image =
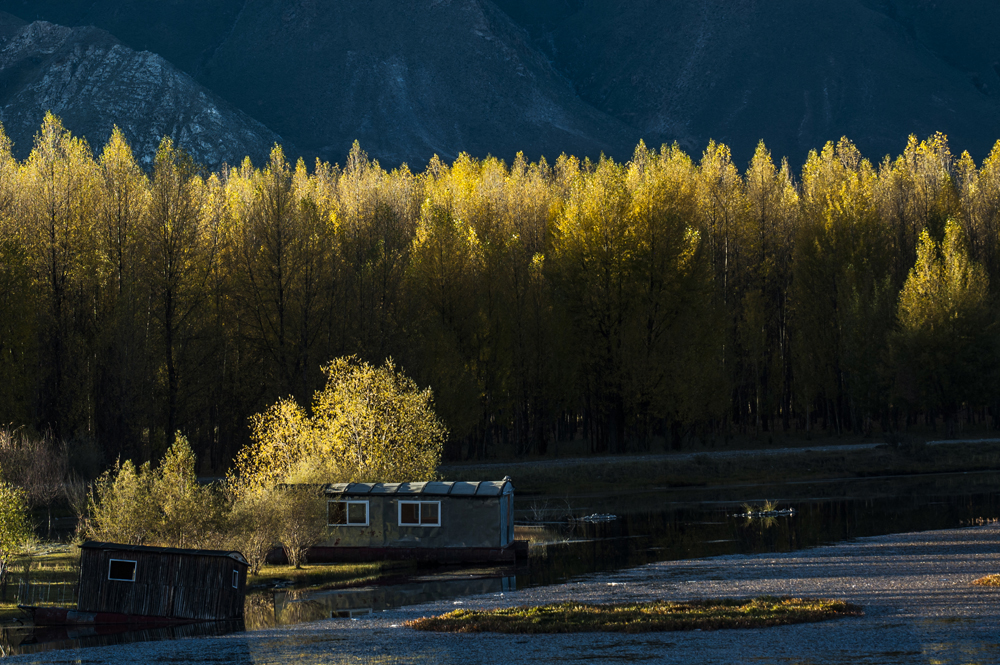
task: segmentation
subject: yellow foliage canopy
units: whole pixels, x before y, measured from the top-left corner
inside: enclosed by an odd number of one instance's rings
[[[429,388],[422,390],[389,360],[379,368],[351,356],[336,359],[322,368],[328,379],[326,386],[315,394],[311,417],[290,398],[281,400],[252,419],[253,442],[239,452],[230,482],[238,494],[245,495],[265,491],[279,483],[330,482],[397,482],[434,478],[447,432],[433,410],[433,395]]]

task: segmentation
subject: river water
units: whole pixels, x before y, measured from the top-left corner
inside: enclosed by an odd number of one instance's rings
[[[236,630],[248,630],[322,619],[345,620],[399,606],[564,582],[589,574],[639,566],[650,562],[726,555],[792,551],[860,537],[974,525],[1000,519],[1000,471],[753,485],[591,493],[583,492],[562,496],[521,496],[515,501],[516,537],[530,540],[528,565],[503,568],[430,568],[403,575],[395,574],[357,586],[316,591],[286,589],[260,591],[248,598],[246,623],[225,626],[191,627],[100,635],[69,631],[37,632],[25,629],[0,630],[0,654],[28,653],[55,648],[98,646],[133,641],[167,639]],[[777,509],[778,516],[746,517],[747,510],[756,511],[767,504]]]
[[[519,520],[552,522],[518,529],[533,541],[531,565],[516,576],[519,586],[533,586],[563,582],[587,573],[633,567],[656,561],[699,558],[722,555],[785,552],[861,537],[968,526],[1000,518],[1000,472],[983,472],[786,483],[778,485],[752,485],[637,492],[523,499],[517,514]],[[745,518],[746,506],[760,508],[770,501],[778,510],[793,509],[793,515],[770,518]],[[612,514],[617,518],[606,522],[566,521],[567,515],[577,516]]]

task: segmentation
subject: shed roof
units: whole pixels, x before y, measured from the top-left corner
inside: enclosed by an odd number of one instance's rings
[[[248,565],[242,554],[236,551],[205,550],[132,545],[93,541],[87,541],[80,545],[80,549],[96,549],[127,552],[153,554],[175,554],[191,556],[224,557],[230,558],[244,565]]]
[[[471,497],[494,497],[513,492],[513,486],[509,478],[498,481],[440,481],[397,483],[345,483],[325,485],[324,490],[327,495],[351,496],[398,495],[430,497],[434,496]]]

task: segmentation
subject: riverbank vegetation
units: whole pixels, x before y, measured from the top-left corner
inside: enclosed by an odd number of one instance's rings
[[[397,561],[383,561],[379,562],[360,562],[340,564],[310,564],[297,567],[290,565],[269,565],[251,578],[250,583],[252,587],[272,588],[279,585],[300,591],[316,591],[360,585],[380,579],[391,573],[395,574],[413,571],[416,567],[415,562]]]
[[[6,585],[8,575],[16,557],[34,537],[28,517],[27,504],[24,491],[0,480],[0,589]]]
[[[86,539],[142,545],[239,550],[249,562],[251,575],[259,574],[269,553],[279,542],[289,563],[297,570],[306,560],[307,549],[325,539],[328,521],[322,485],[332,482],[400,482],[415,478],[434,478],[446,432],[433,411],[430,390],[421,390],[389,362],[380,368],[346,357],[327,365],[328,385],[314,396],[311,416],[290,398],[280,400],[269,409],[253,418],[253,441],[240,452],[233,468],[223,482],[202,486],[196,476],[196,458],[186,438],[179,434],[158,465],[119,462],[96,480],[88,497],[86,514],[81,515],[80,534]]]
[[[67,545],[56,545],[45,548],[33,547],[22,549],[12,562],[10,573],[0,584],[0,624],[24,616],[18,608],[17,604],[54,605],[75,605],[75,589],[79,576],[79,552],[75,547]]]
[[[288,163],[277,147],[266,164],[243,163],[207,173],[165,139],[153,163],[138,164],[119,131],[95,153],[50,114],[25,162],[14,160],[7,139],[0,141],[0,421],[51,434],[80,475],[91,479],[116,458],[141,463],[162,458],[178,430],[186,434],[204,475],[221,474],[251,438],[248,419],[288,395],[303,407],[326,384],[325,362],[352,354],[379,367],[390,356],[420,387],[430,387],[448,435],[442,452],[447,460],[552,455],[564,442],[583,442],[586,453],[627,453],[798,433],[895,437],[901,433],[939,431],[944,435],[996,428],[998,409],[996,295],[1000,268],[1000,146],[981,164],[952,153],[944,136],[909,140],[899,157],[870,162],[846,139],[819,148],[796,175],[761,145],[746,168],[733,163],[725,146],[712,143],[699,155],[639,145],[631,161],[527,160],[432,159],[422,170],[381,168],[356,145],[343,165]]]
[[[633,633],[663,631],[710,630],[741,628],[761,628],[863,615],[863,610],[858,606],[836,600],[762,596],[751,599],[723,599],[676,602],[657,601],[648,603],[594,604],[571,602],[531,607],[526,606],[493,610],[458,610],[435,617],[425,617],[407,622],[407,626],[419,630],[442,632],[475,633],[479,632],[526,633],[615,632]]]
[[[259,574],[269,554],[279,543],[288,561],[298,570],[306,560],[307,549],[325,539],[328,521],[322,487],[323,483],[359,481],[383,482],[435,477],[446,431],[434,412],[431,390],[419,388],[389,361],[379,368],[351,357],[338,359],[325,366],[328,384],[315,394],[311,417],[289,397],[254,417],[252,440],[240,453],[233,468],[222,482],[201,483],[196,474],[197,458],[186,437],[179,433],[162,458],[155,463],[118,460],[89,485],[65,477],[65,463],[55,465],[62,472],[50,474],[22,469],[25,455],[37,450],[48,451],[47,440],[33,441],[22,432],[0,431],[0,585],[11,561],[34,536],[28,513],[28,491],[2,481],[6,477],[21,481],[26,488],[35,488],[31,478],[43,476],[66,495],[47,494],[49,512],[54,499],[65,499],[76,513],[75,538],[128,544],[240,551],[247,558],[252,576]],[[42,454],[38,461],[39,468],[48,457]]]

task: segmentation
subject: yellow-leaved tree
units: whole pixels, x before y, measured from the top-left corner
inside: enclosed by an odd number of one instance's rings
[[[323,534],[322,504],[319,493],[298,491],[288,485],[339,482],[398,482],[434,479],[447,433],[433,409],[433,395],[429,388],[422,390],[389,360],[379,368],[352,356],[339,358],[322,367],[328,379],[325,387],[315,393],[311,416],[290,398],[282,399],[252,419],[252,442],[238,453],[235,464],[226,481],[232,494],[234,516],[239,516],[236,542],[254,570],[258,570],[273,542],[280,541],[290,562],[298,567],[308,546],[320,541]]]
[[[239,494],[270,489],[279,484],[334,482],[399,482],[432,479],[435,475],[447,431],[433,410],[433,395],[429,388],[422,390],[390,360],[377,367],[351,356],[336,359],[322,368],[328,379],[326,386],[315,394],[311,416],[291,399],[282,399],[252,420],[252,443],[240,451],[229,481]]]
[[[921,405],[944,416],[948,433],[951,434],[960,408],[964,405],[977,405],[985,402],[993,396],[998,363],[995,316],[990,303],[988,278],[981,266],[969,260],[962,231],[957,221],[947,220],[943,240],[938,244],[926,229],[920,235],[916,262],[907,279],[899,298],[898,313],[900,328],[894,340],[898,387],[904,399]]]

